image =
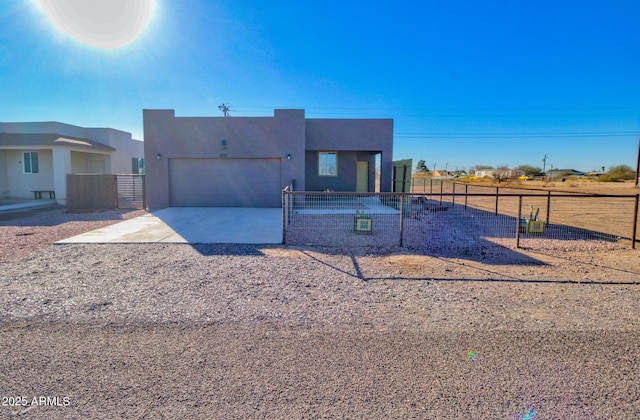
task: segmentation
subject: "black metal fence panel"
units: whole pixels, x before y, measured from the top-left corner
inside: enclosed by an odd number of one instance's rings
[[[396,245],[399,239],[398,234],[400,226],[399,216],[400,212],[396,207],[400,196],[392,194],[349,193],[300,192],[284,193],[291,201],[289,208],[285,232],[286,243],[297,244],[311,244],[327,246],[357,246]]]
[[[145,192],[144,187],[144,179],[145,175],[139,174],[134,174],[132,175],[117,175],[118,208],[123,209],[142,209],[146,208]]]
[[[638,222],[637,195],[614,196],[610,195],[556,194],[495,188],[493,192],[469,193],[469,188],[440,184],[434,194],[378,193],[283,192],[283,237],[283,243],[303,245],[308,244],[328,246],[402,246],[419,249],[433,253],[454,251],[465,253],[482,252],[488,243],[511,247],[544,248],[552,245],[552,241],[588,241],[627,242],[634,247],[637,240],[636,226]]]

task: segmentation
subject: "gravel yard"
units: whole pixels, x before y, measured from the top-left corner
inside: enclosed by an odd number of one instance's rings
[[[636,366],[640,348],[640,252],[615,243],[586,242],[567,247],[565,241],[548,247],[514,250],[489,241],[476,253],[410,253],[400,248],[339,248],[237,245],[50,245],[57,240],[130,217],[137,212],[68,215],[56,210],[23,219],[0,222],[2,249],[0,267],[0,376],[1,416],[33,418],[488,418],[636,419],[640,417],[640,373]],[[49,404],[32,404],[32,398],[50,395]]]

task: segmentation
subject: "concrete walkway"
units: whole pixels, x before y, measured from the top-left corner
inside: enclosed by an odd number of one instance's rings
[[[164,209],[79,235],[58,242],[55,244],[88,243],[230,243],[249,244],[278,244],[282,242],[282,212],[280,208],[180,208],[176,207]]]
[[[57,207],[57,200],[51,200],[41,199],[39,200],[33,200],[15,203],[8,200],[0,200],[0,213],[10,213],[21,212],[45,208],[53,207]]]

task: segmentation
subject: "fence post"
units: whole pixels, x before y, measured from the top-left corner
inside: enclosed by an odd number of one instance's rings
[[[440,205],[442,205],[443,195],[443,183],[441,178],[440,180]]]
[[[637,228],[638,212],[639,208],[640,194],[635,195],[634,216],[632,232],[631,241],[632,239],[632,249],[635,249],[636,237],[637,232]]]
[[[453,182],[453,188],[452,186],[453,190],[452,201],[452,205],[455,205],[455,190],[456,184],[457,183]]]
[[[495,208],[495,212],[496,216],[498,214],[498,210],[499,194],[499,187],[496,187],[496,197]]]
[[[287,206],[285,192],[287,188],[286,188],[282,190],[282,240],[282,244],[286,244],[286,212]]]
[[[465,194],[464,209],[466,212],[467,208],[468,191],[468,184],[465,184]]]
[[[399,244],[402,248],[403,244],[403,234],[404,214],[404,195],[401,195],[400,198],[400,239]]]
[[[433,178],[430,178],[430,195],[434,194],[433,193]]]
[[[520,236],[520,231],[522,212],[522,195],[520,195],[519,198],[518,211],[518,215],[516,221],[516,248],[519,248]]]
[[[143,205],[143,209],[146,210],[147,210],[146,197],[146,177],[143,173],[143,175],[141,175],[142,179],[142,191]]]
[[[296,197],[292,194],[287,194],[286,198],[287,206],[287,218],[286,223],[287,229],[290,224],[291,224],[291,220],[293,211],[293,203]]]
[[[548,225],[550,222],[550,209],[551,195],[551,191],[548,191],[547,204],[547,217],[546,224]]]

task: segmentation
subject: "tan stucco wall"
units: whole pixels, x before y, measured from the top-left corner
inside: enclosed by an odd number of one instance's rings
[[[53,171],[53,159],[51,149],[40,149],[26,148],[22,150],[6,150],[6,167],[8,186],[10,196],[14,198],[34,198],[32,190],[54,190]],[[31,151],[38,152],[39,173],[36,174],[24,173],[23,162],[23,152],[29,152]]]
[[[3,191],[8,191],[7,196],[14,198],[33,198],[32,190],[54,190],[59,204],[66,205],[66,175],[73,173],[131,173],[131,159],[144,157],[144,146],[142,141],[133,140],[130,133],[109,128],[87,128],[56,122],[19,122],[17,123],[0,123],[0,132],[27,134],[57,134],[61,136],[88,139],[115,148],[115,151],[95,151],[87,154],[87,149],[70,146],[42,146],[32,147],[8,146],[0,151],[0,197]],[[41,152],[40,161],[40,174],[24,174],[21,165],[17,163],[22,160],[21,155],[22,151],[44,150],[48,147],[48,153]]]
[[[89,139],[103,143],[116,149],[111,155],[109,171],[114,174],[130,174],[132,171],[132,158],[144,158],[144,142],[138,140],[132,139],[131,134],[127,132],[111,129],[95,128],[87,128],[86,132]]]
[[[6,151],[0,149],[0,198],[9,196],[7,173],[7,168]]]
[[[75,151],[71,151],[71,173],[76,174],[102,174],[109,173],[109,168],[111,167],[111,163],[109,155],[89,153]],[[103,168],[103,170],[98,170],[98,168]],[[101,164],[97,164],[97,162],[101,162]]]
[[[144,155],[144,143],[138,140],[132,139],[131,133],[110,128],[86,128],[58,122],[22,122],[20,123],[0,123],[0,132],[30,134],[55,133],[60,135],[87,139],[98,142],[117,149],[111,153],[111,157],[106,168],[106,172],[127,174],[131,173],[131,158],[142,158]]]

